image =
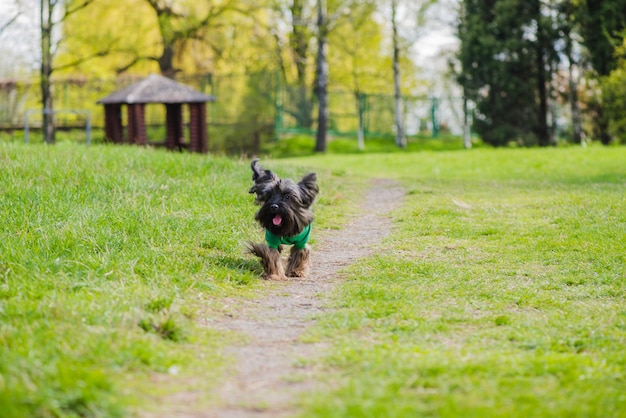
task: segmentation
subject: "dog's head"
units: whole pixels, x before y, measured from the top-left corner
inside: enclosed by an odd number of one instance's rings
[[[281,237],[286,237],[298,235],[307,226],[313,221],[313,214],[310,209],[319,191],[316,174],[312,173],[305,175],[297,184],[289,179],[281,179],[271,171],[262,168],[258,163],[258,159],[254,159],[251,164],[253,185],[248,192],[256,194],[255,203],[262,206],[254,217],[260,224],[274,234]]]

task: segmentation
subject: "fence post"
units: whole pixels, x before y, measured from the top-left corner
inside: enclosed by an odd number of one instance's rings
[[[88,146],[91,145],[91,114],[89,111],[85,111],[86,117],[86,143]]]
[[[357,140],[359,150],[364,150],[364,102],[365,104],[364,95],[359,91],[357,91],[356,94],[358,116]]]
[[[52,115],[72,113],[73,114],[81,114],[85,115],[86,119],[85,125],[86,135],[86,144],[89,145],[91,144],[91,112],[88,110],[81,110],[65,109],[57,110],[43,109],[41,112],[45,114],[50,114]],[[31,113],[39,112],[40,111],[34,109],[30,109],[25,111],[24,116],[24,143],[28,145],[29,141],[30,126],[29,119]]]
[[[438,104],[438,100],[436,97],[432,97],[431,100],[431,114],[432,132],[432,136],[433,138],[437,138],[439,133],[439,127],[437,117]]]
[[[28,144],[29,140],[29,118],[31,111],[29,110],[28,109],[25,113],[25,117],[24,136],[24,143],[27,144]]]

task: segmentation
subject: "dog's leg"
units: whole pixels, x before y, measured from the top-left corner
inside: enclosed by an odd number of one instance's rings
[[[290,253],[287,265],[287,271],[286,273],[288,277],[305,277],[308,275],[310,264],[310,250],[307,246],[303,249],[297,249],[294,247],[292,247]]]
[[[269,280],[284,280],[286,279],[283,266],[281,261],[280,252],[277,250],[269,247],[265,244],[249,243],[248,251],[261,259],[260,260],[264,270],[263,278]]]

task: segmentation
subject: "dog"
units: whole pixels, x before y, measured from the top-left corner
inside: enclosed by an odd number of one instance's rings
[[[290,179],[281,179],[275,173],[260,166],[256,158],[251,163],[253,185],[248,192],[256,195],[255,204],[262,206],[255,215],[255,219],[265,230],[265,243],[261,244],[249,242],[248,251],[259,258],[264,269],[263,278],[269,280],[284,280],[288,277],[306,277],[310,267],[310,250],[308,245],[314,217],[311,208],[319,192],[316,173],[308,173],[297,183]],[[287,263],[286,271],[282,263],[281,254],[284,245],[292,245]]]

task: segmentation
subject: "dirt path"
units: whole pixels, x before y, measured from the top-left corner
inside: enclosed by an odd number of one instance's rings
[[[390,232],[391,222],[387,214],[400,205],[404,192],[396,183],[388,180],[374,180],[361,206],[360,216],[344,229],[336,231],[317,231],[318,236],[312,252],[312,267],[309,279],[295,279],[282,283],[268,283],[267,295],[261,299],[226,304],[223,310],[224,316],[211,323],[211,327],[237,332],[244,336],[241,344],[230,348],[226,355],[233,356],[235,361],[229,377],[219,388],[219,406],[205,412],[169,414],[178,417],[235,418],[282,418],[292,416],[298,412],[291,403],[302,393],[314,389],[315,381],[311,377],[313,371],[300,360],[311,360],[322,352],[324,347],[320,344],[307,344],[299,341],[302,334],[315,323],[315,317],[323,313],[325,299],[336,282],[339,271],[360,258],[370,255],[382,238]]]

